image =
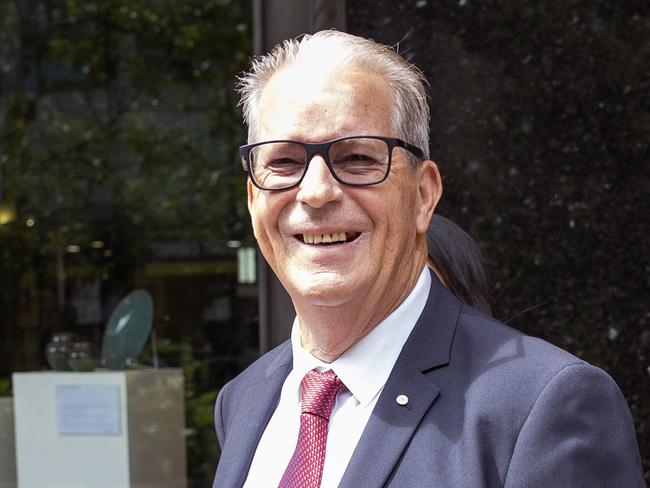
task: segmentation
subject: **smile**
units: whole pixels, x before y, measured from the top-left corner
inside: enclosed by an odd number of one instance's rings
[[[337,232],[339,233],[325,234],[301,234],[302,241],[307,244],[329,244],[349,242],[355,240],[360,234],[357,232]]]

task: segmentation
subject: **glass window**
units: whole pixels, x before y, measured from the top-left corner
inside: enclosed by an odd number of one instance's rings
[[[237,148],[246,139],[233,88],[236,74],[244,68],[251,51],[250,2],[173,0],[169,1],[54,1],[0,2],[0,382],[0,394],[8,392],[11,372],[48,369],[44,349],[53,337],[68,333],[98,354],[106,322],[119,300],[134,289],[147,289],[154,301],[153,335],[137,362],[184,368],[186,387],[188,474],[197,486],[206,486],[213,475],[218,453],[212,423],[213,402],[219,388],[258,355],[256,261],[245,203],[244,175],[239,167]]]

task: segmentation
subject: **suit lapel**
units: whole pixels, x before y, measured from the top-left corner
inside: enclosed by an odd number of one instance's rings
[[[255,452],[260,439],[278,403],[283,383],[292,367],[291,345],[287,343],[278,350],[278,355],[269,367],[263,381],[248,388],[243,394],[239,403],[239,410],[228,432],[227,447],[223,452],[219,465],[225,468],[223,473],[218,473],[220,487],[238,487],[242,486],[247,476]]]
[[[341,482],[340,487],[356,488],[362,486],[382,486],[388,478],[396,463],[420,421],[438,395],[439,389],[421,374],[413,365],[402,362],[398,371],[394,371],[386,385],[364,431]],[[408,399],[407,405],[399,405],[396,400],[399,395],[405,395]]]
[[[339,488],[356,488],[360,486],[384,486],[423,417],[432,406],[440,392],[441,387],[430,380],[424,373],[434,368],[448,364],[451,346],[460,310],[460,303],[442,287],[436,278],[432,275],[432,284],[427,303],[411,334],[397,360],[349,463]],[[396,400],[402,394],[409,400],[403,406]],[[404,403],[404,396],[399,400]]]

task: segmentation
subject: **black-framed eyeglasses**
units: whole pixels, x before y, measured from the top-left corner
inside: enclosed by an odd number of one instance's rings
[[[383,182],[389,175],[394,147],[400,147],[410,152],[418,158],[423,158],[423,150],[398,138],[378,136],[349,136],[321,143],[307,143],[289,140],[275,140],[240,146],[240,153],[243,169],[248,173],[254,185],[263,190],[284,190],[297,186],[304,178],[311,160],[317,154],[323,157],[333,177],[340,183],[355,186],[368,186]]]

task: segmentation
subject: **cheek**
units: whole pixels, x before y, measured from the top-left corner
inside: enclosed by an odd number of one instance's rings
[[[279,236],[278,223],[282,211],[286,206],[284,201],[266,193],[258,193],[251,199],[249,208],[254,234],[262,248],[275,238]]]
[[[269,217],[268,214],[268,207],[265,201],[264,195],[260,194],[259,191],[254,190],[252,194],[249,197],[248,207],[251,218],[251,221],[255,238],[259,241],[265,241],[266,239],[265,223],[268,222]]]
[[[385,211],[387,216],[387,243],[390,247],[390,251],[396,250],[402,252],[415,242],[416,235],[417,201],[414,188],[409,185],[404,191],[395,193],[396,197],[388,200],[385,207]]]
[[[382,260],[389,259],[395,249],[400,247],[400,242],[402,239],[402,228],[407,217],[405,210],[405,203],[403,199],[395,198],[391,195],[384,194],[382,198],[379,198],[371,202],[365,202],[364,206],[371,221],[373,226],[372,235],[372,243],[371,252],[373,258]]]
[[[255,238],[259,240],[260,236],[259,225],[260,227],[260,215],[254,200],[249,200],[249,204],[248,207],[251,220],[252,227]]]

